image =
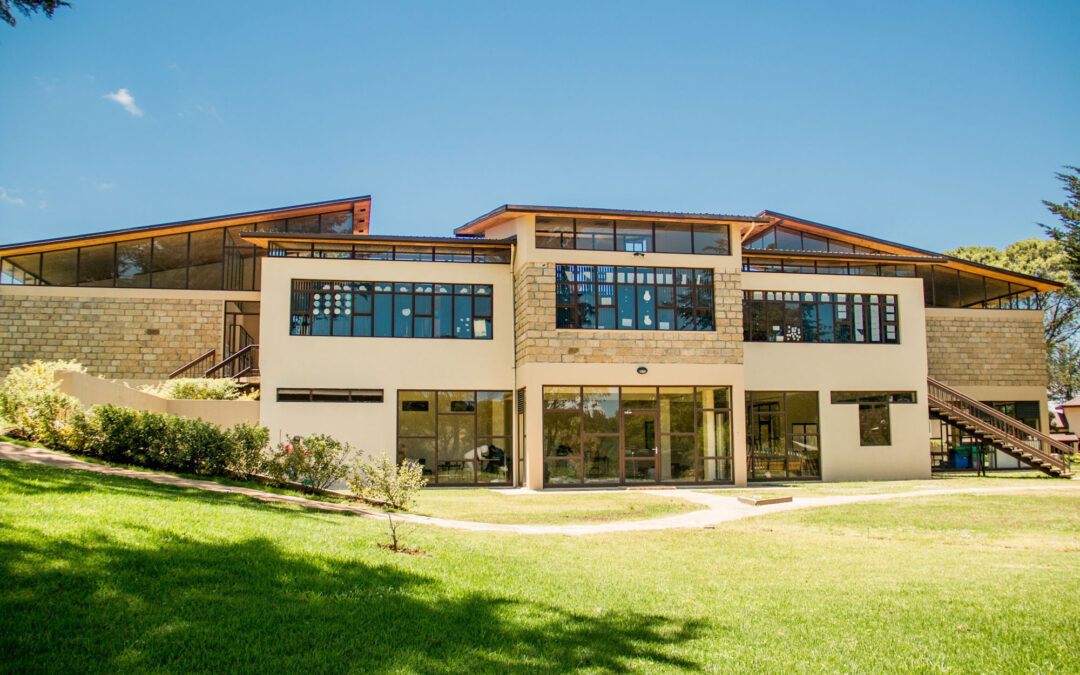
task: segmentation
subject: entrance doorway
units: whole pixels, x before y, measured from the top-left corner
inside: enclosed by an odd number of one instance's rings
[[[622,447],[624,474],[623,478],[625,483],[638,483],[659,482],[660,453],[657,436],[658,413],[654,411],[639,411],[625,410],[622,417],[623,424]]]
[[[671,386],[659,387],[625,386],[544,386],[543,391],[543,483],[547,486],[678,484],[699,483],[728,483],[732,481],[731,409],[730,387]]]

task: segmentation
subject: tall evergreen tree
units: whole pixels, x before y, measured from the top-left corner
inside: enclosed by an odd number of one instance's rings
[[[1080,282],[1080,168],[1073,166],[1066,166],[1067,171],[1055,174],[1062,183],[1067,196],[1060,205],[1044,199],[1043,204],[1060,219],[1060,224],[1052,226],[1042,225],[1051,238],[1061,243],[1066,256],[1066,267],[1074,279]]]

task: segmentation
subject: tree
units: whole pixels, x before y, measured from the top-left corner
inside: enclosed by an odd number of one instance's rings
[[[1048,353],[1048,360],[1049,382],[1048,393],[1051,399],[1067,401],[1080,394],[1080,347],[1074,342],[1066,342],[1055,346],[1053,350]]]
[[[1042,225],[1050,237],[1062,245],[1066,258],[1066,268],[1071,274],[1074,280],[1080,281],[1080,168],[1073,166],[1066,166],[1067,172],[1060,172],[1055,175],[1063,185],[1067,196],[1061,205],[1044,199],[1043,204],[1060,219],[1060,225],[1054,226]]]
[[[16,20],[13,9],[29,18],[34,12],[41,12],[51,19],[58,7],[70,7],[70,3],[63,0],[0,0],[0,19],[12,26],[16,26]]]
[[[1070,272],[1068,258],[1062,243],[1054,240],[1044,240],[1032,238],[1013,243],[1002,250],[992,247],[962,247],[949,252],[952,256],[1058,282],[1066,285],[1061,290],[1039,295],[1034,308],[1044,310],[1044,337],[1046,341],[1048,357],[1054,347],[1073,338],[1080,330],[1080,292]]]

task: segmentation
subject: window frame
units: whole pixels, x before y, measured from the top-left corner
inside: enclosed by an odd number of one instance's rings
[[[403,457],[402,440],[415,440],[432,441],[435,465],[427,484],[432,487],[488,486],[512,486],[515,481],[516,465],[514,455],[517,450],[514,446],[514,437],[513,420],[516,413],[513,390],[429,389],[398,389],[396,397],[395,430],[395,462],[400,465],[408,457]],[[481,482],[479,462],[493,460],[484,460],[474,455],[472,459],[454,459],[449,461],[471,464],[473,477],[472,482],[443,482],[439,480],[439,423],[440,417],[472,417],[474,450],[480,447],[482,440],[490,446],[493,439],[505,439],[508,443],[503,459],[504,464],[507,468],[507,481]],[[434,420],[433,435],[401,434],[402,393],[433,393],[430,403],[435,407],[432,413]],[[504,435],[480,434],[480,394],[502,394],[510,412],[511,424]],[[440,394],[472,394],[473,407],[471,411],[440,410]]]
[[[534,227],[534,244],[537,249],[603,251],[623,253],[659,253],[670,254],[732,256],[731,223],[711,223],[683,220],[643,220],[588,217],[537,216]],[[661,250],[657,248],[657,231],[663,231],[668,224],[690,228],[689,250]],[[713,252],[706,250],[717,233],[710,228],[726,228],[726,242],[722,250]],[[603,237],[605,242],[611,237],[611,247],[596,247],[597,237]],[[611,233],[595,231],[601,223],[610,225]],[[589,239],[590,245],[585,245],[584,239]],[[633,247],[629,247],[628,241],[634,241]],[[700,246],[697,241],[699,237],[703,240]],[[620,234],[620,224],[623,230]]]
[[[705,268],[655,267],[616,265],[579,265],[557,264],[555,287],[555,326],[557,330],[593,330],[685,332],[712,332],[716,331],[715,285],[714,270]],[[601,318],[601,311],[609,311],[614,323],[609,327]],[[642,302],[651,303],[653,317],[643,316]],[[670,328],[661,328],[662,313],[669,313]],[[623,326],[625,308],[632,317],[632,326]],[[672,283],[661,283],[669,275]],[[687,278],[689,283],[680,283],[680,278]],[[670,297],[670,301],[662,300],[662,294]],[[590,310],[593,316],[590,321],[587,315]],[[652,321],[652,327],[646,324],[647,319]],[[628,274],[633,281],[625,281]],[[651,293],[651,300],[643,299]]]
[[[743,342],[830,344],[872,344],[901,345],[898,295],[875,293],[845,293],[801,291],[743,290]],[[808,323],[807,312],[812,307],[812,321]],[[824,330],[825,325],[832,326],[829,331]]]
[[[892,445],[891,428],[891,412],[889,403],[881,402],[860,402],[858,407],[860,447],[884,447]],[[876,411],[878,416],[877,420],[884,420],[884,442],[874,442],[873,438],[868,438],[873,431],[868,425],[876,420],[870,415]],[[883,433],[879,430],[878,434]]]
[[[289,335],[301,337],[352,337],[371,338],[492,340],[494,336],[494,286],[490,284],[460,284],[437,282],[377,281],[355,281],[293,278],[290,285]],[[322,333],[316,318],[317,309],[322,309],[323,294],[332,295],[334,314]],[[449,300],[449,334],[443,334],[436,322],[440,315],[440,298]],[[354,304],[360,296],[368,296],[367,310],[358,312]],[[458,308],[468,305],[468,315],[459,315]],[[381,332],[382,320],[386,320],[388,329]],[[349,317],[346,331],[342,316]],[[482,335],[477,328],[485,325]],[[417,307],[431,305],[421,310]],[[329,307],[323,313],[328,315]]]

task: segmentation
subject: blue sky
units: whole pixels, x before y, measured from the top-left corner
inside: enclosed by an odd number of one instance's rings
[[[968,244],[1000,245],[1042,233],[1034,223],[1050,221],[1039,200],[1063,195],[1052,174],[1066,164],[1080,164],[1080,49],[1080,2],[656,2],[324,3],[191,1],[183,3],[73,0],[73,9],[0,27],[0,240],[5,243],[367,194],[373,195],[372,231],[385,234],[441,234],[500,204],[515,203],[753,214],[768,208],[935,250]]]

